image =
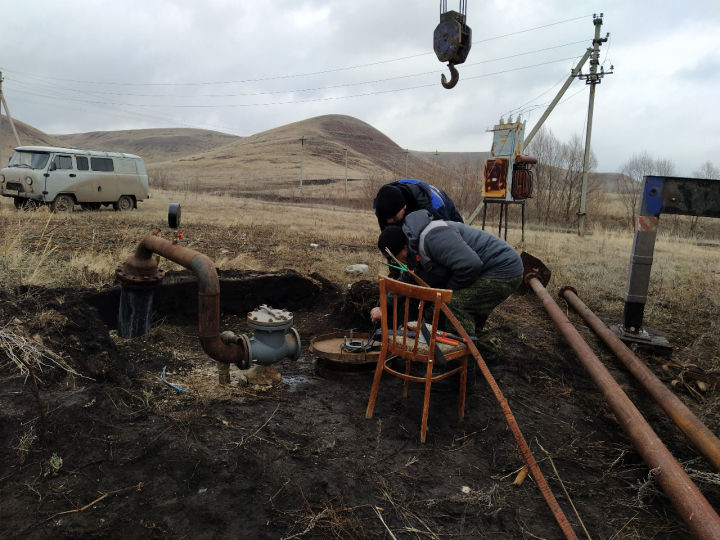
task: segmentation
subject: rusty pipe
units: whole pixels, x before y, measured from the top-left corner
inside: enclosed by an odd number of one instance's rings
[[[532,273],[524,279],[540,299],[543,305],[555,324],[576,353],[580,361],[602,393],[621,425],[648,466],[652,469],[659,484],[695,537],[704,540],[720,538],[720,518],[703,495],[675,459],[591,349],[541,283]]]
[[[137,286],[159,282],[158,263],[151,257],[154,253],[162,256],[192,271],[198,279],[198,315],[199,337],[204,351],[216,361],[224,363],[235,363],[242,369],[249,368],[249,358],[245,349],[241,344],[227,344],[220,339],[219,324],[220,314],[220,290],[219,281],[213,261],[205,255],[191,249],[179,245],[175,242],[161,238],[155,235],[149,235],[140,242],[134,254],[117,269],[118,280],[124,285]]]
[[[570,287],[562,287],[560,291],[561,296],[568,302],[623,363],[632,374],[652,396],[687,437],[705,456],[715,469],[720,471],[720,441],[688,408],[672,391],[665,386],[645,364],[585,305],[577,295],[577,291]]]

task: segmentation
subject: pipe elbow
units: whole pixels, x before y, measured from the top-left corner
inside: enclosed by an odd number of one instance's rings
[[[242,340],[236,343],[224,343],[219,336],[201,337],[200,339],[204,352],[213,359],[219,362],[227,364],[236,364],[241,369],[246,369],[250,367],[249,356]]]

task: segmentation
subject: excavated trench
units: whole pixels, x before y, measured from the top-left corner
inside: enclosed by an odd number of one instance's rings
[[[0,289],[0,313],[9,330],[37,340],[62,355],[69,366],[95,382],[49,367],[38,373],[38,391],[6,361],[1,367],[0,437],[6,442],[0,449],[0,535],[7,538],[54,537],[159,538],[171,535],[198,538],[238,537],[379,538],[391,531],[397,537],[560,538],[561,534],[533,480],[512,484],[523,462],[496,402],[481,380],[468,399],[465,420],[457,421],[457,398],[453,393],[432,395],[426,445],[418,444],[423,391],[412,387],[408,399],[402,399],[399,380],[384,379],[373,419],[364,418],[371,380],[365,377],[330,380],[318,377],[308,345],[313,337],[333,332],[370,330],[367,315],[377,299],[377,284],[361,280],[345,293],[319,275],[305,276],[292,272],[221,272],[221,330],[246,331],[246,313],[263,303],[291,310],[303,345],[300,359],[277,364],[283,380],[276,385],[219,386],[215,362],[205,356],[197,336],[197,283],[190,272],[171,273],[154,293],[151,332],[138,339],[117,338],[118,287],[100,291],[26,289],[15,291]],[[581,525],[560,485],[561,480],[592,537],[690,538],[687,529],[659,488],[591,382],[532,295],[512,297],[493,313],[490,329],[501,342],[506,370],[499,383],[539,464],[577,534],[582,534]],[[679,460],[693,470],[708,468],[652,401],[606,353],[601,353],[609,368]],[[710,503],[720,508],[720,487],[699,483]],[[159,379],[165,365],[169,380],[191,392],[178,392]]]

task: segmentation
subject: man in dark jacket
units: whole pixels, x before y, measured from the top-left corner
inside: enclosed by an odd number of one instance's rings
[[[417,210],[424,209],[430,212],[434,219],[441,219],[463,223],[462,216],[458,213],[452,200],[443,190],[421,181],[412,179],[402,179],[395,182],[383,185],[379,190],[374,200],[373,205],[381,231],[390,224],[400,224],[406,215]]]
[[[469,334],[477,336],[477,346],[489,366],[499,362],[497,343],[485,328],[485,324],[493,309],[517,289],[522,282],[523,266],[520,256],[507,242],[486,232],[460,223],[433,219],[431,214],[423,209],[407,215],[402,228],[389,227],[382,231],[377,245],[384,252],[386,247],[402,262],[407,263],[430,287],[450,289],[454,291],[449,307]],[[372,308],[371,318],[374,322],[380,318],[380,308]]]

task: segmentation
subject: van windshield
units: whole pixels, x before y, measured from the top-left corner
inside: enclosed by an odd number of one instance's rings
[[[48,153],[24,151],[15,151],[7,166],[10,167],[21,167],[35,169],[43,169],[47,164],[49,157]]]

